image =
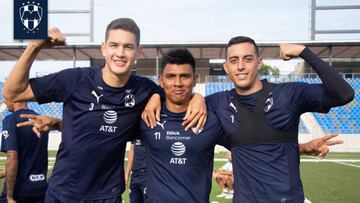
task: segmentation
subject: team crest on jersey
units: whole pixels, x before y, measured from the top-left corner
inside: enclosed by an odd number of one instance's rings
[[[128,107],[133,107],[135,104],[135,96],[133,94],[129,94],[125,96],[125,106]]]
[[[267,112],[270,110],[273,105],[273,97],[269,97],[266,101],[265,104],[264,111]]]
[[[267,99],[265,103],[264,111],[267,112],[268,112],[273,105],[273,98],[271,97]]]

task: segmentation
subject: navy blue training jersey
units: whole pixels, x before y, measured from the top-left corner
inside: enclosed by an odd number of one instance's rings
[[[213,161],[214,145],[219,144],[226,145],[226,141],[221,127],[214,114],[209,111],[208,120],[203,130],[197,135],[191,130],[185,132],[184,128],[181,124],[185,113],[174,113],[170,112],[166,109],[166,105],[163,105],[160,120],[154,129],[150,129],[143,122],[141,125],[141,135],[148,151],[147,164],[147,188],[146,193],[148,198],[147,202],[159,203],[160,202],[183,203],[202,203],[209,202],[209,196],[211,188],[211,180],[213,165]]]
[[[235,146],[231,146],[235,183],[234,202],[302,202],[304,198],[302,184],[300,179],[299,164],[299,151],[297,143],[258,143]],[[324,109],[322,101],[324,90],[321,85],[316,84],[298,83],[283,83],[275,86],[268,96],[263,107],[265,120],[266,123],[270,128],[282,131],[297,133],[299,123],[300,115],[305,112],[326,112],[330,109]],[[239,118],[237,108],[234,101],[237,100],[249,111],[254,111],[257,99],[259,95],[258,92],[251,95],[244,96],[236,95],[234,97],[230,90],[209,95],[208,100],[210,107],[216,114],[227,135],[231,137],[238,136],[239,124],[239,119],[248,119],[246,118]],[[256,122],[253,127],[256,132]]]
[[[109,86],[103,81],[101,68],[73,68],[39,78],[30,79],[31,87],[38,102],[43,103],[54,101],[63,102],[63,121],[62,138],[52,176],[49,181],[49,187],[56,191],[73,198],[84,199],[100,199],[111,198],[115,196],[119,197],[125,188],[124,179],[124,157],[126,142],[129,136],[135,132],[135,126],[148,99],[155,91],[159,91],[159,87],[148,79],[136,76],[130,76],[129,80],[124,87],[116,88]]]
[[[23,197],[41,196],[45,194],[47,187],[48,152],[47,153],[48,139],[48,133],[42,133],[39,139],[33,131],[31,126],[16,128],[17,123],[28,121],[24,118],[20,118],[20,114],[38,114],[31,109],[20,109],[5,117],[3,121],[2,142],[1,149],[2,153],[11,150],[17,151],[18,161],[18,167],[14,194],[14,198]],[[3,190],[3,194],[6,194],[6,183]]]
[[[133,141],[130,143],[134,144],[134,155],[132,169],[132,173],[140,173],[145,172],[146,168],[146,148],[142,140],[137,139]]]

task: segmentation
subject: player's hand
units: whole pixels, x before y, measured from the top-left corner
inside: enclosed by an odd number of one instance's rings
[[[57,28],[52,28],[48,29],[48,39],[37,40],[30,43],[32,45],[38,48],[51,48],[55,46],[62,46],[66,45],[66,39],[64,34]]]
[[[280,51],[279,56],[284,60],[289,60],[293,58],[299,57],[302,52],[305,48],[305,46],[297,44],[280,44]]]
[[[189,130],[191,127],[195,127],[195,133],[198,133],[200,129],[204,127],[206,123],[207,119],[207,109],[204,97],[198,93],[194,93],[194,94],[188,106],[182,125],[185,126],[185,131]]]
[[[160,95],[158,94],[153,94],[151,98],[149,100],[144,110],[141,115],[142,120],[143,120],[148,127],[153,128],[155,127],[157,122],[160,121],[161,102]]]
[[[342,144],[343,142],[343,140],[330,140],[333,138],[339,135],[338,134],[337,132],[336,134],[332,134],[324,136],[324,137],[312,140],[307,143],[305,143],[302,152],[301,151],[302,154],[319,156],[319,158],[323,159],[327,154],[329,152],[329,148],[328,147],[333,145]]]
[[[40,137],[42,132],[48,132],[52,130],[60,130],[58,128],[60,120],[58,119],[47,116],[38,115],[30,114],[21,114],[20,117],[29,119],[30,120],[20,123],[17,124],[17,127],[32,126],[34,127],[32,128],[35,134],[39,137]]]

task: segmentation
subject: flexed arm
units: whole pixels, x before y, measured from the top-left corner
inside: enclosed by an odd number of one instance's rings
[[[324,88],[325,94],[323,99],[324,105],[326,108],[344,105],[349,102],[353,100],[354,96],[354,91],[352,87],[344,80],[342,76],[338,73],[327,63],[321,59],[316,55],[308,48],[302,45],[292,44],[280,44],[280,57],[286,60],[296,57],[301,57],[313,68],[320,78],[322,82]]]
[[[34,41],[29,43],[23,54],[22,54],[12,70],[9,75],[4,85],[3,91],[3,95],[5,99],[12,102],[21,101],[29,101],[34,100],[34,95],[31,88],[29,84],[29,75],[30,69],[36,57],[42,48],[50,48],[54,46],[61,45],[65,45],[65,38],[63,34],[59,29],[55,28],[48,29],[48,40],[40,40]]]

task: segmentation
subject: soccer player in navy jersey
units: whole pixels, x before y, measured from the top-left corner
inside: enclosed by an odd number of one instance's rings
[[[58,45],[65,45],[65,37],[57,28],[49,29],[48,40],[41,40],[30,42],[8,77],[4,85],[3,92],[5,98],[11,101],[22,101],[35,100],[40,103],[57,102],[64,102],[63,115],[62,138],[46,197],[46,202],[87,202],[100,201],[105,203],[112,202],[121,202],[121,193],[125,190],[124,175],[124,157],[126,142],[135,129],[141,114],[149,98],[152,94],[161,92],[160,88],[153,82],[143,77],[131,76],[130,72],[132,65],[141,52],[140,41],[140,31],[134,20],[127,18],[121,18],[113,21],[108,25],[105,36],[105,41],[101,46],[102,53],[105,59],[105,66],[101,68],[76,68],[68,69],[42,77],[29,79],[29,71],[34,60],[42,48],[48,48]],[[197,123],[197,128],[202,125],[203,118],[206,113],[201,110],[206,109],[203,98],[194,95],[194,105],[185,123]],[[158,100],[160,95],[155,94]],[[202,121],[197,122],[201,116]]]
[[[130,203],[141,203],[145,202],[146,188],[146,148],[142,140],[136,139],[137,140],[131,141],[131,145],[128,154],[128,160],[126,169],[125,174],[125,182],[127,186],[129,179],[131,173],[130,184]]]
[[[213,94],[206,99],[211,111],[215,112],[227,135],[230,136],[234,175],[234,202],[238,203],[247,202],[304,202],[304,194],[300,178],[299,163],[298,127],[301,114],[307,112],[319,112],[326,113],[333,107],[344,105],[352,100],[354,96],[354,91],[344,79],[331,67],[319,58],[308,48],[301,45],[289,44],[280,45],[280,56],[286,60],[296,57],[301,57],[312,67],[322,80],[322,84],[311,84],[296,82],[274,84],[258,78],[258,68],[262,62],[257,46],[251,38],[241,36],[232,38],[226,46],[224,68],[235,85],[235,89]],[[306,153],[308,149],[300,147],[301,152]]]
[[[214,114],[208,111],[207,123],[198,135],[194,130],[189,131],[185,131],[182,125],[182,121],[192,95],[192,89],[196,83],[197,77],[195,74],[195,60],[190,52],[185,49],[174,49],[164,54],[161,60],[161,73],[158,78],[161,86],[164,90],[165,96],[165,101],[162,106],[160,118],[155,128],[150,128],[143,122],[140,128],[141,139],[143,139],[147,150],[146,202],[156,203],[161,202],[184,203],[182,202],[195,203],[209,202],[209,196],[211,188],[211,181],[213,161],[214,147],[217,144],[226,145],[226,140],[221,127]]]
[[[17,123],[25,121],[27,119],[20,118],[20,114],[37,114],[37,113],[29,109],[26,102],[22,102],[14,103],[6,101],[5,102],[9,111],[13,113],[5,117],[3,124],[2,138],[1,151],[6,153],[7,155],[5,178],[4,186],[0,198],[0,202],[6,202],[11,203],[15,202],[22,203],[43,203],[47,187],[47,180],[48,158],[47,148],[48,144],[48,133],[44,132],[40,138],[36,136],[31,127],[28,126],[17,128]]]
[[[185,131],[181,124],[191,96],[192,88],[196,82],[196,78],[194,74],[195,63],[191,53],[186,50],[181,49],[179,50],[171,50],[165,54],[161,62],[162,74],[159,78],[160,83],[164,88],[166,99],[162,109],[160,121],[157,123],[155,128],[151,128],[142,123],[141,128],[142,134],[142,138],[145,142],[148,151],[147,158],[147,178],[146,202],[208,202],[211,185],[211,179],[213,160],[214,144],[222,144],[229,147],[229,142],[223,134],[221,125],[213,113],[209,110],[209,115],[208,122],[198,135],[192,131]],[[317,139],[305,144],[300,145],[298,151],[305,153],[315,154],[319,153],[324,157],[328,151],[327,146],[339,143],[339,141],[327,141],[335,135],[332,135]],[[43,129],[44,125],[48,125],[52,128],[59,121],[45,121],[44,116],[24,115],[24,117],[34,119],[23,125],[34,125],[34,121],[41,121],[42,125],[35,126],[39,130]]]

